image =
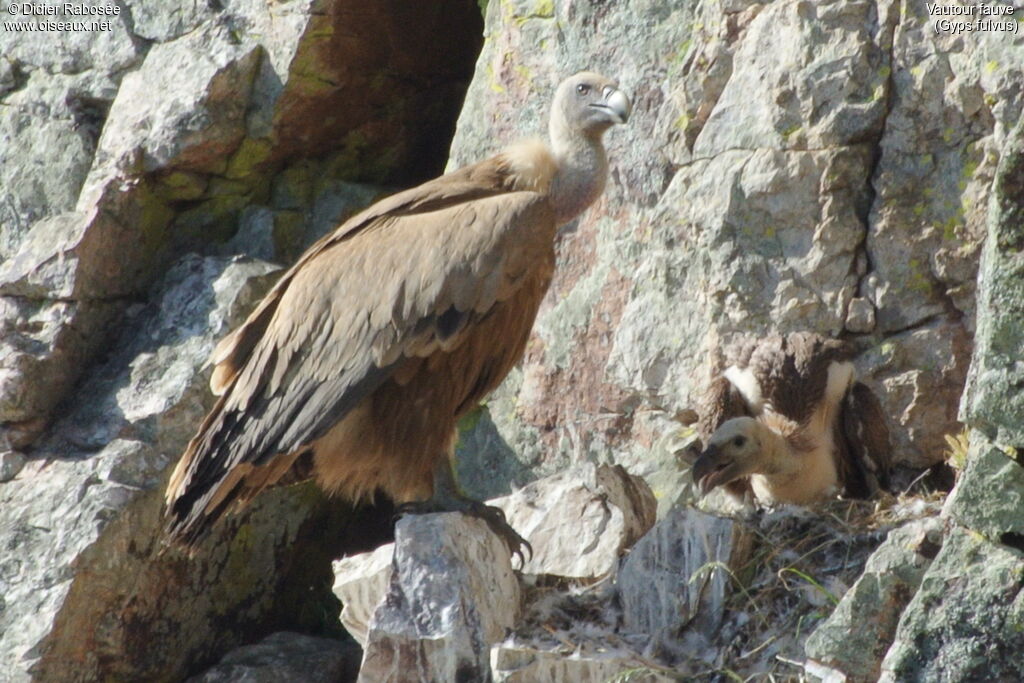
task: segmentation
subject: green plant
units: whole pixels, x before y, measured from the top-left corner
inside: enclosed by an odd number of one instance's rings
[[[962,471],[966,465],[969,447],[969,433],[966,428],[956,434],[948,434],[943,436],[948,446],[944,453],[946,462],[955,470],[958,472]]]

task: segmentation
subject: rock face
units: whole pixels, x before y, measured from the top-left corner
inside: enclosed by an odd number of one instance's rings
[[[945,514],[955,524],[921,582],[921,586],[899,620],[894,643],[882,663],[882,680],[904,680],[911,675],[926,678],[1014,680],[1024,676],[1024,669],[1018,656],[1024,619],[1024,542],[1024,528],[1020,520],[1021,501],[1024,497],[1024,469],[1020,461],[1022,426],[1019,386],[1022,354],[1019,340],[1024,332],[1024,306],[1020,297],[1024,257],[1024,117],[1018,123],[1001,157],[989,205],[988,228],[979,283],[977,338],[968,387],[960,412],[971,429],[968,463],[945,506]]]
[[[989,208],[988,232],[979,280],[980,284],[977,345],[961,410],[962,419],[997,444],[1024,445],[1024,426],[1020,417],[1024,412],[1024,398],[1017,389],[1024,378],[1019,341],[1024,327],[1024,191],[1024,118],[1018,122],[1010,140],[1004,149]]]
[[[530,543],[533,553],[526,553],[525,564],[516,567],[521,574],[589,583],[613,574],[617,570],[621,555],[649,530],[654,521],[655,504],[649,488],[640,478],[630,476],[622,467],[585,465],[537,481],[510,496],[488,501],[504,510],[508,523]],[[391,580],[395,546],[389,543],[372,552],[345,558],[334,564],[334,592],[344,605],[340,620],[352,636],[365,647],[371,617],[384,599]],[[409,519],[409,533],[428,540],[435,529],[417,524],[414,517]],[[434,540],[446,551],[444,538]],[[413,585],[409,590],[420,590]]]
[[[807,640],[807,655],[835,667],[856,680],[877,678],[882,681],[919,680],[1015,680],[1024,675],[1019,659],[1024,603],[1021,578],[1024,574],[1024,527],[1019,516],[1024,493],[1024,469],[1020,462],[1021,414],[1019,410],[1020,338],[1024,330],[1021,283],[1024,272],[1024,121],[1021,117],[1002,151],[988,207],[987,230],[980,273],[976,342],[967,387],[961,407],[961,417],[971,429],[967,464],[943,508],[948,532],[937,540],[914,541],[912,526],[894,533],[869,561],[864,575],[841,603],[832,617]]]
[[[594,657],[578,657],[570,658],[560,653],[523,648],[502,647],[494,649],[491,663],[495,683],[603,683],[620,680],[633,681],[637,683],[667,683],[675,679],[644,667],[640,662],[609,655]]]
[[[343,606],[340,618],[344,627],[361,646],[365,648],[371,617],[387,593],[391,578],[394,553],[394,544],[385,544],[372,552],[344,558],[333,564],[335,578],[333,590]]]
[[[664,640],[676,637],[690,625],[696,624],[695,630],[708,637],[716,632],[722,619],[730,572],[746,561],[742,530],[727,518],[711,516],[691,508],[678,507],[674,510],[636,545],[624,561],[617,583],[618,594],[622,604],[624,628],[628,631],[647,634],[654,640]]]
[[[622,553],[644,535],[655,522],[656,503],[649,488],[642,480],[632,477],[621,467],[584,465],[533,483],[507,497],[495,499],[492,504],[504,509],[508,523],[531,544],[533,551],[519,570],[525,574],[548,575],[571,579],[598,579],[614,571]]]
[[[828,619],[809,636],[805,645],[807,656],[847,675],[851,681],[878,680],[882,660],[891,645],[902,612],[921,584],[924,575],[941,546],[943,525],[938,518],[928,518],[894,530],[869,559],[861,576],[844,596]]]
[[[943,548],[923,578],[921,586],[901,618],[893,645],[882,663],[881,681],[894,682],[917,676],[924,680],[942,678],[953,680],[1015,680],[1024,675],[1024,666],[1017,655],[1021,642],[1021,625],[1024,621],[1024,598],[1020,589],[1021,578],[1024,574],[1024,555],[1020,550],[977,538],[966,529],[954,529],[945,540]]]

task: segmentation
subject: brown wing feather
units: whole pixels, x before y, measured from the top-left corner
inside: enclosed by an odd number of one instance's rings
[[[868,498],[888,488],[891,459],[889,432],[884,411],[878,399],[864,383],[855,382],[844,399],[841,416],[836,425],[839,456],[837,464],[839,468],[840,478],[848,497]]]
[[[515,291],[530,267],[531,255],[516,247],[530,231],[554,232],[554,217],[544,196],[531,192],[508,192],[502,187],[500,164],[492,160],[383,200],[320,240],[286,273],[239,330],[226,339],[215,351],[215,387],[224,393],[186,450],[168,487],[169,532],[191,540],[234,500],[249,497],[289,467],[292,461],[387,379],[402,359],[427,356],[437,348],[455,348],[467,328]]]
[[[723,375],[718,375],[711,382],[709,387],[702,397],[697,430],[703,444],[707,444],[714,431],[726,421],[735,417],[748,416],[753,416],[752,412],[737,389]]]
[[[759,384],[765,401],[778,413],[799,424],[807,421],[824,395],[828,376],[828,368],[831,363],[852,360],[855,354],[854,350],[848,343],[808,332],[795,332],[784,337],[774,335],[761,340],[750,356],[749,365]]]
[[[261,337],[280,301],[281,295],[290,285],[296,274],[326,250],[349,239],[388,217],[413,216],[442,210],[448,207],[486,197],[492,197],[513,189],[507,181],[508,172],[501,157],[460,169],[453,173],[385,198],[351,218],[336,230],[324,236],[314,243],[282,277],[240,327],[220,341],[210,357],[215,367],[211,380],[211,388],[216,395],[223,393],[247,360],[257,340]]]

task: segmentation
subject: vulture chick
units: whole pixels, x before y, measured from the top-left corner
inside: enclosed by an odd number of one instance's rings
[[[626,123],[632,104],[613,80],[585,71],[562,81],[555,93],[549,121],[550,146],[537,140],[512,146],[497,155],[382,200],[347,221],[313,245],[279,281],[240,327],[221,341],[213,353],[212,391],[220,397],[177,463],[166,492],[168,534],[175,539],[193,545],[227,510],[241,507],[266,487],[313,478],[329,493],[357,502],[382,491],[409,511],[459,510],[483,517],[516,554],[524,543],[496,509],[465,497],[456,486],[450,463],[457,421],[502,381],[521,356],[555,266],[554,240],[559,227],[581,214],[604,190],[608,165],[601,137],[614,124]]]
[[[804,332],[749,341],[734,349],[729,367],[714,380],[706,396],[698,427],[706,447],[694,464],[692,474],[704,495],[720,485],[737,498],[752,493],[759,502],[809,504],[838,494],[865,499],[888,486],[889,434],[882,408],[872,391],[856,380],[852,359],[855,354],[850,344]]]

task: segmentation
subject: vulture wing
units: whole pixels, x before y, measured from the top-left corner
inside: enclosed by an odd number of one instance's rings
[[[711,436],[720,425],[732,418],[746,416],[755,416],[754,412],[748,405],[740,391],[723,375],[719,374],[711,382],[708,388],[701,397],[702,403],[698,412],[699,418],[697,429],[703,444],[707,444]]]
[[[885,413],[878,399],[867,386],[856,381],[843,401],[841,418],[837,427],[837,442],[840,446],[839,469],[840,478],[845,487],[846,495],[861,498],[868,498],[888,488],[891,463],[890,442]]]
[[[798,332],[784,336],[772,336],[761,341],[751,353],[747,370],[756,380],[766,407],[798,424],[806,424],[825,398],[830,365],[850,361],[855,357],[854,349],[843,341],[826,338],[810,332]]]
[[[381,201],[320,240],[286,273],[240,328],[223,340],[214,351],[211,385],[220,398],[187,448],[168,485],[169,532],[193,537],[201,519],[215,516],[236,497],[243,478],[246,498],[282,476],[310,443],[323,435],[392,374],[401,360],[457,346],[465,330],[488,313],[494,303],[511,297],[543,249],[550,250],[555,220],[545,196],[532,192],[509,192],[499,185],[493,160],[457,172]],[[252,475],[255,467],[263,468],[254,488]]]

